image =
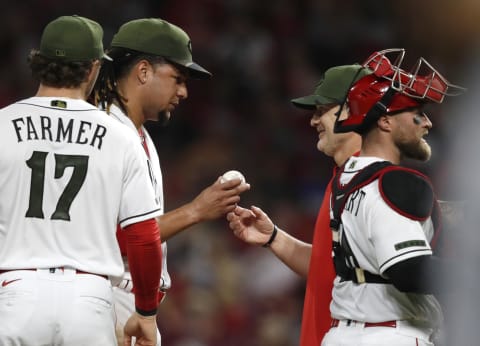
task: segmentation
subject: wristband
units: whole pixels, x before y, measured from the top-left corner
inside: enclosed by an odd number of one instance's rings
[[[266,243],[261,246],[264,247],[266,247],[264,248],[270,247],[274,240],[275,240],[278,230],[276,225],[275,224],[273,230],[269,239]]]
[[[148,310],[144,310],[137,307],[136,308],[136,312],[140,315],[145,317],[152,316],[156,315],[157,313],[157,307],[156,309]]]

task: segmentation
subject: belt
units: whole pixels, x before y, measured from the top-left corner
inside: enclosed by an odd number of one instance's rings
[[[82,271],[77,269],[75,269],[76,274],[82,274],[95,275],[103,278],[107,280],[108,280],[108,276],[100,274]],[[26,268],[24,269],[16,269],[0,270],[0,274],[1,274],[12,271],[23,270],[31,271],[35,271],[38,269],[30,268]],[[65,269],[62,267],[58,267],[54,268],[47,268],[51,273],[55,273],[55,270],[58,269]]]
[[[345,326],[349,326],[353,325],[354,326],[358,324],[363,326],[364,328],[373,327],[387,327],[396,328],[397,326],[397,321],[393,320],[389,321],[377,322],[363,322],[352,320],[344,320],[332,319],[331,323],[331,327],[337,327],[339,326],[341,321],[345,321]]]

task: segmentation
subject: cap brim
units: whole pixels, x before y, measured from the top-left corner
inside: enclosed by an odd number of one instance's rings
[[[317,105],[321,105],[334,104],[340,103],[337,100],[319,95],[307,95],[309,96],[299,97],[301,98],[292,99],[291,101],[296,107],[309,110],[315,110]]]
[[[102,57],[104,59],[109,61],[113,61],[113,57],[112,59],[109,55],[108,56],[105,52]]]
[[[198,79],[210,79],[213,75],[208,71],[199,65],[193,62],[192,62],[184,66],[189,70],[189,71],[191,78]]]

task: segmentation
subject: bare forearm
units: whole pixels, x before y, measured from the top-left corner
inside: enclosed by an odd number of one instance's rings
[[[285,264],[296,273],[304,278],[306,278],[308,274],[312,248],[311,244],[300,241],[284,231],[279,229],[276,237],[270,246],[271,251]]]
[[[217,178],[217,181],[205,189],[190,202],[157,218],[158,224],[161,231],[162,240],[164,241],[174,236],[178,233],[193,225],[204,221],[216,219],[225,215],[234,209],[240,199],[239,195],[249,189],[250,185],[246,183],[242,183],[240,179],[236,179],[222,183]]]
[[[168,212],[156,218],[161,233],[161,237],[162,241],[165,241],[176,235],[178,233],[195,224],[201,221],[200,215],[196,211],[191,205],[192,204],[188,203],[178,208]]]

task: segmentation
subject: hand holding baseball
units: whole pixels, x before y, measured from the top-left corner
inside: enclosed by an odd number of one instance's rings
[[[222,183],[235,179],[240,179],[241,181],[241,183],[246,183],[246,180],[243,174],[240,172],[236,170],[229,170],[222,175],[220,181]]]

